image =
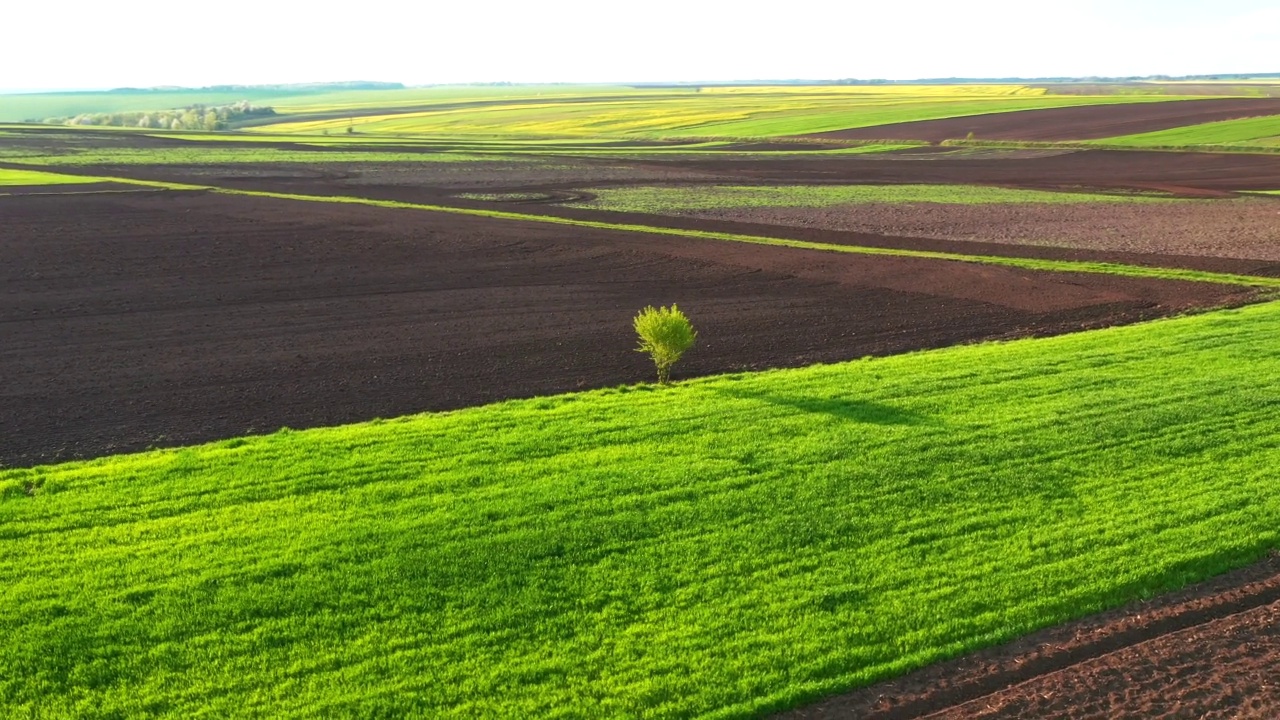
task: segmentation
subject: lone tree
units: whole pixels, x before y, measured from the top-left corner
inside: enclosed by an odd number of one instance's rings
[[[670,369],[695,342],[697,334],[686,316],[673,304],[670,308],[649,306],[640,311],[634,320],[634,326],[640,341],[637,351],[649,354],[657,366],[658,382],[665,385],[669,383]]]

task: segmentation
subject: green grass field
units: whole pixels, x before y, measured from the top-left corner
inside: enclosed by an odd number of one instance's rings
[[[32,186],[70,184],[81,184],[99,182],[98,178],[69,175],[39,171],[0,168],[0,186]]]
[[[0,471],[0,706],[7,717],[754,717],[1249,564],[1280,542],[1280,502],[1273,471],[1280,463],[1280,303],[1068,336],[948,349],[839,365],[703,379],[668,388],[630,387],[32,469]]]
[[[1115,137],[1093,142],[1105,146],[1146,147],[1185,147],[1201,145],[1245,145],[1280,146],[1280,115],[1223,121],[1180,127],[1162,131]]]
[[[1023,86],[930,86],[719,88],[673,91],[523,97],[509,101],[433,108],[368,116],[292,120],[288,117],[253,130],[286,134],[339,133],[351,125],[361,134],[414,136],[560,138],[616,137],[657,138],[700,137],[758,138],[784,136],[909,121],[1025,109],[1140,101],[1168,101],[1169,96],[1056,96]]]
[[[996,204],[1056,204],[1170,202],[1170,198],[1155,195],[1042,191],[971,185],[822,185],[800,186],[744,186],[705,185],[701,186],[635,186],[591,189],[598,199],[579,203],[580,206],[621,212],[662,213],[756,207],[825,207],[834,205],[879,203]]]

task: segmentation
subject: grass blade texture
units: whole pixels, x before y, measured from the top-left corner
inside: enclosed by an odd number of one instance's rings
[[[216,717],[744,717],[797,704],[1249,563],[1276,546],[1280,524],[1280,303],[1069,336],[955,348],[844,364],[599,391],[327,429],[278,434],[0,474],[0,717]]]

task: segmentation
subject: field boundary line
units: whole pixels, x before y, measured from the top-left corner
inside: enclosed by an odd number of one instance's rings
[[[135,194],[162,191],[157,188],[152,190],[141,189],[133,190],[111,190],[107,189],[101,190],[81,191],[59,192],[25,192],[21,193],[5,192],[0,192],[0,197],[32,197],[65,196],[103,195],[114,194]]]

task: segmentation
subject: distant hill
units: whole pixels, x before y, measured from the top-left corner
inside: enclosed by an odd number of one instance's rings
[[[12,94],[0,96],[0,122],[38,122],[51,118],[70,118],[86,114],[158,111],[196,106],[223,106],[247,101],[256,106],[270,106],[273,102],[287,98],[336,92],[401,90],[406,87],[401,83],[362,81],[261,85],[223,85],[198,88],[176,87],[118,88],[110,90]]]

